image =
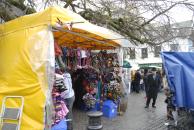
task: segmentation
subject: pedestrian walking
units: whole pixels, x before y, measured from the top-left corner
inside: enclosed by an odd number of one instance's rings
[[[135,90],[134,83],[135,77],[135,73],[133,69],[131,72],[131,92],[134,92]]]
[[[143,79],[145,91],[146,97],[147,99],[148,87],[147,81],[148,75],[148,69],[145,69],[144,71],[144,75]]]
[[[162,90],[162,86],[163,88],[162,83],[163,85],[162,81],[163,83],[163,78],[160,70],[159,70],[157,71],[156,72],[156,73],[159,79],[160,84],[159,88],[159,92],[163,91]]]
[[[156,68],[152,68],[152,70],[150,74],[148,75],[147,82],[147,88],[148,90],[147,95],[147,99],[145,108],[148,108],[150,103],[151,99],[153,99],[152,106],[154,108],[156,108],[156,106],[155,106],[158,93],[160,85],[160,81],[159,77],[156,73]]]
[[[143,77],[144,79],[144,70],[141,70],[140,73],[141,77],[140,82],[140,88],[143,92],[145,89],[144,82]]]
[[[138,93],[139,93],[140,89],[140,85],[141,75],[138,69],[135,74],[134,80],[134,84],[135,92]]]

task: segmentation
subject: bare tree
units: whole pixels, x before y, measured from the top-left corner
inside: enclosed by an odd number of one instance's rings
[[[33,13],[35,12],[34,6],[35,6],[32,1],[29,0],[28,4],[26,5],[24,4],[25,0],[0,0],[0,18],[4,20],[4,21],[8,21],[16,18],[23,15]]]
[[[53,5],[53,2],[57,2],[65,8],[71,8],[75,12],[79,13],[86,19],[93,23],[98,24],[101,26],[105,26],[108,28],[118,32],[127,38],[133,43],[139,45],[137,44],[142,44],[146,43],[150,45],[155,45],[170,41],[176,37],[182,37],[172,28],[171,24],[173,20],[170,16],[169,13],[170,10],[178,6],[181,6],[193,10],[194,8],[194,4],[188,0],[128,0],[47,0],[43,0],[45,6]],[[35,1],[31,0],[26,0],[28,4],[24,4],[24,0],[5,0],[1,0],[0,5],[0,17],[6,21],[13,19],[24,14],[33,13],[36,5]],[[152,14],[152,18],[146,18],[144,14]],[[11,10],[17,10],[15,15]]]
[[[172,28],[171,24],[173,20],[170,16],[169,13],[170,10],[177,6],[182,6],[192,10],[194,6],[193,3],[186,0],[181,1],[169,0],[150,0],[152,1],[144,0],[98,0],[95,4],[90,1],[88,3],[96,7],[92,11],[91,8],[82,12],[81,11],[81,15],[92,22],[99,24],[105,25],[109,28],[120,33],[125,36],[135,44],[142,44],[146,43],[152,45],[162,44],[163,43],[171,40],[177,37],[182,37],[182,35],[177,35],[180,33],[176,33],[175,29]],[[152,14],[151,18],[147,19],[143,16],[148,13]]]

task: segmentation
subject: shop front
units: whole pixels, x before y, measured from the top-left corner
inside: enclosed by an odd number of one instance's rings
[[[161,68],[162,67],[162,63],[148,63],[144,64],[139,64],[139,67],[142,68],[153,68],[153,67],[157,68]]]

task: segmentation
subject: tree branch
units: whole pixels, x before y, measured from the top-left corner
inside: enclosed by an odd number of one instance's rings
[[[150,24],[150,22],[151,22],[158,17],[167,12],[178,4],[179,3],[176,3],[172,5],[168,8],[157,14],[153,17],[141,25],[143,27],[146,25]]]
[[[66,5],[65,3],[64,8],[66,8],[70,6],[73,2],[75,0],[66,0]]]

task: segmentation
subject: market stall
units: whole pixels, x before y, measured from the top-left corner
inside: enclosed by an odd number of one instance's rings
[[[2,101],[5,96],[21,96],[24,100],[23,110],[21,113],[21,130],[38,130],[49,129],[54,122],[60,120],[63,116],[58,117],[53,120],[53,108],[59,101],[57,97],[58,96],[55,91],[58,88],[62,93],[65,89],[57,86],[64,86],[60,84],[60,77],[58,81],[56,77],[57,66],[56,63],[60,66],[60,70],[66,71],[67,68],[71,70],[78,69],[81,65],[81,70],[85,67],[89,70],[88,66],[92,66],[91,56],[95,56],[89,51],[94,50],[102,50],[115,49],[120,47],[124,44],[127,45],[127,41],[119,35],[107,29],[91,24],[80,16],[68,10],[54,7],[52,7],[42,12],[24,16],[1,25],[0,26],[0,68],[1,73],[0,74],[0,100]],[[0,103],[1,107],[17,108],[21,106],[21,102],[14,98],[10,98],[5,105],[1,101]],[[82,59],[79,54],[83,49],[88,54]],[[60,100],[60,107],[65,109],[64,105]],[[118,98],[109,94],[110,98]],[[110,60],[110,66],[112,66],[113,61]],[[59,47],[64,51],[61,54]],[[96,70],[92,69],[92,71],[86,71],[89,73]],[[95,77],[99,80],[99,74]],[[110,83],[107,82],[107,90]],[[102,91],[104,95],[109,93]],[[115,68],[115,73],[119,73]],[[116,85],[116,81],[111,83]]]

